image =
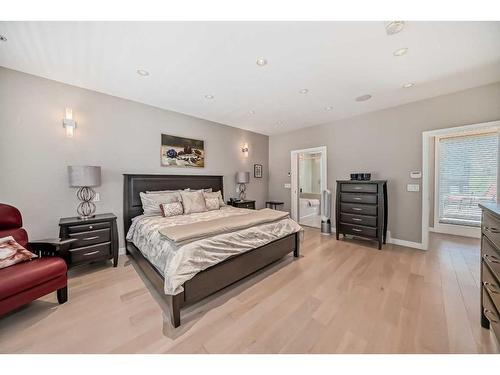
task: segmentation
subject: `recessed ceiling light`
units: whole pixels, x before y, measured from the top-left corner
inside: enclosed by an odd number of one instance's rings
[[[404,29],[405,23],[404,21],[392,21],[385,26],[387,35],[392,35],[396,34],[400,32]]]
[[[268,63],[266,59],[262,58],[258,58],[256,61],[256,63],[257,65],[262,67],[266,65],[268,64],[266,63]]]
[[[208,94],[204,96],[206,98],[204,99],[210,100],[214,99],[214,95]]]
[[[137,70],[137,74],[138,74],[142,76],[149,76],[149,72],[145,70],[141,69],[139,69]]]
[[[7,39],[4,35],[0,35],[0,41],[5,42],[7,41]]]
[[[298,93],[302,94],[306,94],[310,91],[309,90],[305,88],[298,91],[300,92]]]
[[[414,86],[416,84],[412,83],[406,83],[401,87],[406,88],[410,88]]]
[[[409,48],[400,48],[393,52],[393,55],[398,57],[401,56],[405,55],[407,53],[408,49]]]
[[[355,99],[356,101],[361,102],[366,101],[372,98],[372,96],[368,94],[360,96]]]
[[[254,115],[255,113],[255,111],[253,110],[249,110],[248,113],[250,115]]]
[[[326,112],[327,111],[329,111],[333,110],[333,106],[329,106],[325,107]]]

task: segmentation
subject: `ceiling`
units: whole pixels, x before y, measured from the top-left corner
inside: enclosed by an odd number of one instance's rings
[[[265,134],[275,134],[314,125],[490,83],[500,81],[500,22],[406,22],[404,30],[388,37],[385,28],[386,22],[0,22],[0,33],[8,39],[0,44],[0,65],[9,68],[77,86]],[[397,57],[392,53],[399,48],[409,48],[405,55]],[[369,101],[357,102],[355,98],[367,94],[373,95]],[[261,67],[256,64],[257,58],[265,58],[269,64]],[[137,75],[137,69],[147,70],[149,76]],[[403,83],[415,83],[415,87],[404,89]],[[309,93],[301,94],[300,89],[307,89]]]

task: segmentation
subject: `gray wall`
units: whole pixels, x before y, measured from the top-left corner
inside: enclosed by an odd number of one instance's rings
[[[66,165],[102,165],[102,186],[95,189],[101,194],[101,201],[97,203],[97,212],[113,212],[119,216],[120,245],[123,246],[122,219],[123,173],[192,174],[224,174],[225,197],[236,196],[234,178],[235,171],[251,171],[251,177],[246,196],[257,200],[257,207],[263,207],[268,194],[268,137],[258,134],[79,88],[0,67],[0,201],[14,205],[22,211],[25,225],[31,238],[54,237],[58,236],[58,221],[60,217],[74,216],[77,203],[76,190],[68,187]],[[160,166],[160,133],[190,137],[205,140],[206,158],[206,168],[200,169],[165,168]],[[65,107],[72,107],[78,126],[74,139],[66,138],[62,124]],[[262,179],[253,179],[253,163],[262,163],[264,174]],[[240,146],[245,142],[249,143],[249,157],[244,159]]]
[[[269,154],[270,164],[269,176],[270,180],[269,194],[271,199],[284,200],[286,209],[290,210],[290,190],[282,186],[291,180],[287,174],[290,170],[290,151],[300,149],[326,145],[328,154],[328,188],[335,190],[335,180],[340,179],[348,179],[351,172],[372,172],[372,178],[388,179],[389,220],[388,227],[393,238],[421,243],[421,193],[406,192],[406,184],[422,181],[409,179],[409,171],[422,170],[422,131],[500,120],[500,82],[444,96],[433,98],[322,125],[312,127],[288,133],[271,136],[269,142],[270,150]]]

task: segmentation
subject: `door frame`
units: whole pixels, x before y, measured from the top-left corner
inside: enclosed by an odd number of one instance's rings
[[[291,215],[292,219],[298,222],[299,221],[298,212],[298,208],[299,196],[298,192],[299,188],[298,161],[299,154],[304,153],[321,153],[321,164],[320,168],[321,172],[321,194],[327,187],[328,182],[327,177],[327,146],[317,146],[319,147],[308,148],[306,149],[292,150],[290,155],[291,165]]]
[[[430,189],[434,189],[434,186],[429,186],[430,182],[429,174],[430,172],[430,163],[431,161],[429,155],[430,147],[434,147],[434,143],[431,142],[431,138],[436,137],[459,133],[467,133],[473,131],[477,131],[495,128],[500,129],[500,121],[492,121],[490,122],[480,123],[455,127],[454,127],[422,132],[422,225],[422,232],[421,237],[422,245],[422,249],[428,250],[429,242],[429,232],[434,228],[430,228],[429,223],[431,202],[429,193]],[[500,179],[497,177],[497,185],[500,184]],[[435,155],[433,159],[437,159]],[[435,211],[433,215],[437,215]]]

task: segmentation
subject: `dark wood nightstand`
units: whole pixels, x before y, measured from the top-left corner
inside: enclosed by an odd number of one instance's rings
[[[68,254],[65,259],[69,267],[90,262],[108,259],[113,259],[113,264],[116,268],[118,261],[118,238],[117,225],[116,221],[117,217],[114,214],[109,213],[105,214],[99,214],[92,218],[84,220],[75,217],[61,218],[59,222],[61,239],[77,239],[70,246]]]
[[[227,204],[238,208],[254,209],[255,211],[255,200],[241,200],[241,201],[234,202],[236,201],[228,201]]]

